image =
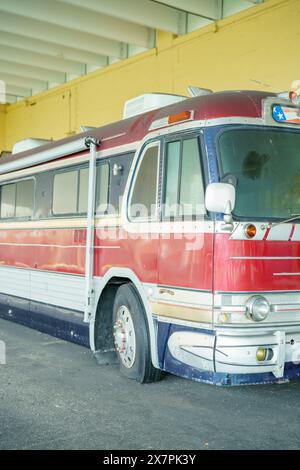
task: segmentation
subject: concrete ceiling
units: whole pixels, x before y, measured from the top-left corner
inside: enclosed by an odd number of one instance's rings
[[[242,10],[263,2],[264,0],[107,0],[0,0],[0,82],[0,102],[14,102],[88,73],[151,48],[155,47],[155,29],[182,35]]]

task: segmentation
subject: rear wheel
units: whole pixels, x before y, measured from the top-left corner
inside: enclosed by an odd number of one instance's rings
[[[116,294],[113,311],[114,333],[114,338],[115,346],[120,365],[120,370],[126,377],[137,381],[141,383],[147,383],[159,380],[161,375],[161,371],[153,367],[151,359],[150,343],[147,324],[146,315],[141,301],[133,285],[126,284],[119,287]]]

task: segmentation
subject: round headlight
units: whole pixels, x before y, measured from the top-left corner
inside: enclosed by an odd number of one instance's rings
[[[265,320],[268,316],[270,312],[270,305],[268,301],[262,296],[252,296],[248,301],[246,305],[248,315],[250,316],[252,320],[257,321],[261,321]]]

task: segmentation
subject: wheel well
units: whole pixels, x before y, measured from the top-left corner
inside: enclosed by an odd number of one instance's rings
[[[102,291],[98,302],[96,314],[94,335],[95,333],[95,350],[104,352],[114,350],[113,327],[113,321],[112,321],[114,301],[117,289],[121,285],[131,283],[131,280],[127,278],[112,277]]]

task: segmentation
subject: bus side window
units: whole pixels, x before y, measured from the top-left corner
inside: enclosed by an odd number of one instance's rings
[[[54,176],[53,191],[53,203],[52,207],[54,215],[72,214],[77,212],[77,195],[78,177],[78,173],[77,169],[72,171],[67,171],[55,174]]]
[[[88,195],[89,168],[85,167],[86,168],[76,169],[60,172],[54,175],[53,190],[53,199],[52,210],[54,215],[78,215],[87,213]],[[96,183],[96,211],[103,213],[107,210],[108,200],[109,178],[109,163],[105,163],[97,166]]]
[[[179,203],[180,201],[181,214],[186,216],[203,215],[206,213],[204,202],[204,188],[202,174],[200,149],[199,148],[199,141],[197,137],[192,139],[187,139],[183,141],[182,150],[182,169],[181,173],[180,196]]]
[[[96,213],[102,214],[107,213],[108,204],[109,190],[109,171],[110,167],[109,163],[102,163],[97,167],[96,186]]]
[[[132,162],[134,155],[133,153],[127,153],[125,154],[117,155],[110,158],[111,169],[110,172],[110,194],[109,196],[110,210],[113,210],[114,214],[120,214],[121,208],[124,192]]]
[[[89,172],[89,168],[84,168],[79,171],[79,182],[78,187],[79,185],[78,198],[78,212],[81,213],[86,213],[87,211],[88,195],[88,186]]]
[[[28,179],[23,181],[17,182],[16,187],[16,217],[32,217],[34,204],[34,179]]]
[[[165,185],[163,201],[164,207],[163,214],[165,218],[179,218],[201,216],[206,214],[204,203],[204,190],[201,163],[199,140],[195,137],[167,143],[166,148],[165,173]]]
[[[1,218],[10,218],[15,216],[15,206],[16,188],[16,184],[14,183],[12,184],[8,184],[1,186]]]
[[[179,195],[179,183],[180,165],[180,161],[181,141],[176,141],[167,144],[166,149],[166,176],[165,187],[164,210],[164,215],[170,217],[176,217],[178,214],[178,207],[177,207]]]
[[[34,179],[25,179],[14,183],[6,184],[1,187],[1,218],[28,218],[32,217],[34,205]]]
[[[158,191],[157,189],[159,162],[159,143],[155,142],[148,145],[145,150],[137,170],[137,174],[130,200],[129,209],[129,217],[134,220],[141,219],[154,219],[157,209],[157,195]]]

